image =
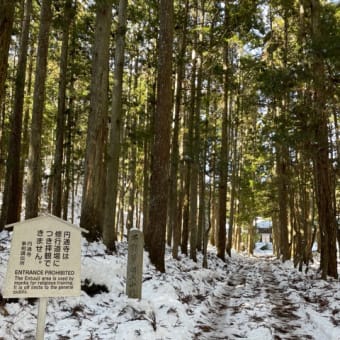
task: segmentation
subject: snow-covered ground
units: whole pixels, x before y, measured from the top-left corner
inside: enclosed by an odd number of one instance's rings
[[[127,243],[118,243],[118,254],[108,256],[102,243],[89,244],[83,239],[82,252],[82,280],[93,283],[92,287],[103,288],[101,293],[90,296],[84,290],[78,298],[58,298],[49,300],[47,312],[45,339],[103,339],[132,340],[136,339],[159,340],[172,339],[177,340],[200,339],[249,339],[254,340],[291,339],[340,340],[340,282],[332,279],[324,282],[317,271],[317,263],[305,274],[294,269],[291,262],[282,263],[268,256],[270,252],[266,250],[266,256],[250,258],[235,254],[224,263],[216,257],[214,248],[209,249],[208,264],[210,269],[202,269],[202,259],[199,255],[197,264],[184,256],[178,261],[172,259],[169,250],[167,254],[165,275],[156,271],[144,253],[143,291],[141,300],[129,299],[125,294],[127,251]],[[0,339],[34,339],[37,316],[37,301],[20,300],[15,302],[0,300]],[[0,291],[2,290],[10,246],[10,234],[6,231],[0,234]],[[255,252],[260,255],[261,249]]]

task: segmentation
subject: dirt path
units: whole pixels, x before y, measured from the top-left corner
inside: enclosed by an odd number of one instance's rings
[[[205,302],[209,308],[207,312],[197,326],[196,339],[234,339],[269,340],[273,339],[277,340],[282,339],[297,340],[314,339],[313,336],[304,332],[304,328],[303,321],[298,313],[301,313],[300,306],[289,299],[288,293],[281,288],[272,271],[272,268],[267,260],[263,259],[259,260],[253,259],[241,259],[236,271],[229,273],[229,280],[218,286],[216,290],[209,300]]]

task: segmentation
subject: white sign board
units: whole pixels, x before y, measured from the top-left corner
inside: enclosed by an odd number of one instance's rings
[[[81,258],[81,229],[65,221],[53,216],[48,215],[35,218],[14,224],[14,228],[9,259],[5,281],[3,295],[5,298],[36,297],[55,297],[80,296]]]

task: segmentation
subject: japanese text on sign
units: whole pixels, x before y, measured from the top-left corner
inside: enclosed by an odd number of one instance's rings
[[[30,220],[23,222],[24,226],[17,225],[14,229],[11,250],[7,271],[4,294],[5,297],[42,297],[75,296],[80,295],[80,229],[61,220],[46,216],[45,217]]]

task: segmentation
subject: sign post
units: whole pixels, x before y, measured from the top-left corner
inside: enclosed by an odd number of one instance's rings
[[[37,332],[37,339],[42,340],[44,336],[45,321],[47,302],[49,297],[56,297],[79,296],[81,291],[80,285],[81,269],[81,231],[86,231],[61,219],[51,215],[45,215],[39,217],[20,222],[7,226],[7,228],[13,226],[14,228],[10,253],[4,285],[4,292],[3,296],[6,298],[40,298],[39,305]]]
[[[37,323],[36,336],[36,340],[42,340],[44,339],[45,325],[46,315],[48,298],[44,297],[41,297],[39,300],[38,312]]]

